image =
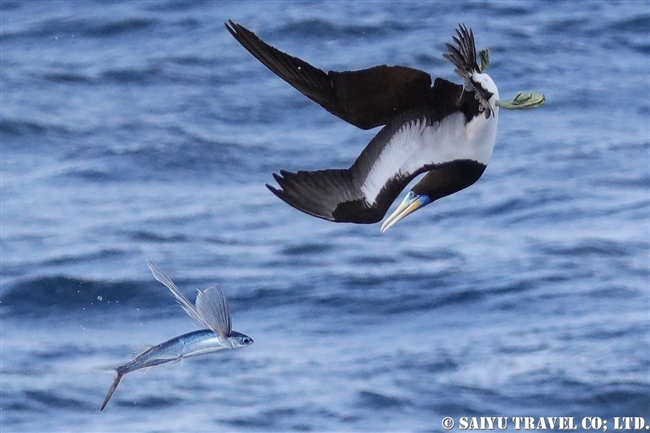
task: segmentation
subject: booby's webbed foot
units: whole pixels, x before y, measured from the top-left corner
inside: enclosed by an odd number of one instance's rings
[[[530,93],[526,94],[519,92],[510,102],[498,101],[497,100],[496,105],[502,108],[511,109],[525,109],[536,108],[542,106],[545,102],[545,94],[538,94],[532,91]]]
[[[488,48],[484,48],[479,52],[479,56],[481,63],[479,67],[481,73],[485,72],[488,68],[490,64],[489,50]]]

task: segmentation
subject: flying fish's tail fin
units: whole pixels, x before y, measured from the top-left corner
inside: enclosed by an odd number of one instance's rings
[[[113,395],[125,374],[129,371],[128,370],[126,371],[119,368],[118,367],[117,374],[117,375],[110,388],[102,405],[99,411],[103,411],[106,406]]]

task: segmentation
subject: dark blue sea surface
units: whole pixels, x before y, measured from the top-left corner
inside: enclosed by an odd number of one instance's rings
[[[616,416],[650,417],[650,85],[650,7],[647,1],[526,2],[342,2],[2,1],[1,6],[1,359],[0,428],[3,432],[60,431],[440,431],[443,417],[486,416],[598,416],[610,421]],[[531,111],[501,111],[495,155],[478,183],[413,214],[382,235],[378,225],[333,224],[298,212],[276,198],[265,187],[275,171],[348,167],[376,132],[357,129],[326,112],[266,69],[236,42],[223,26],[228,18],[245,25],[273,45],[326,70],[360,69],[379,64],[404,64],[460,83],[443,53],[460,21],[474,30],[478,47],[490,47],[492,76],[504,100],[529,89],[546,94],[547,105]],[[193,301],[196,289],[218,284],[230,299],[234,329],[254,337],[254,346],[190,359],[170,368],[160,367],[127,376],[104,412],[98,412],[117,366],[129,361],[138,346],[154,345],[196,328],[166,288],[152,278],[147,259],[161,267]]]

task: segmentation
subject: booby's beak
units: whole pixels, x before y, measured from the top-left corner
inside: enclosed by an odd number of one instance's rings
[[[381,226],[381,232],[385,232],[389,228],[408,215],[432,202],[431,199],[426,195],[418,195],[411,190],[400,205]]]
[[[535,108],[539,107],[545,103],[545,95],[536,93],[532,91],[526,95],[520,92],[509,102],[500,101],[496,101],[496,105],[502,108],[511,109],[524,109]]]

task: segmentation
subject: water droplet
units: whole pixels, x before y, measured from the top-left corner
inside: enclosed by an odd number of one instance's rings
[[[102,299],[103,299],[101,295],[96,298],[100,301],[102,301]]]

